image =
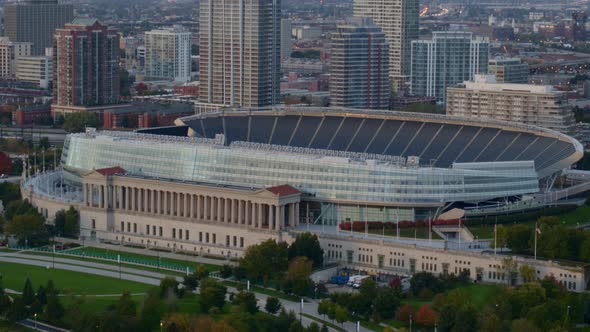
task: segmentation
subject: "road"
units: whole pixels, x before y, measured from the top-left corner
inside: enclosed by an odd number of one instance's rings
[[[122,279],[156,286],[160,284],[160,280],[168,275],[162,273],[142,270],[126,267],[121,267],[119,272],[119,266],[92,262],[83,261],[59,257],[55,257],[55,268],[60,269]],[[0,262],[6,262],[45,267],[50,268],[53,266],[53,257],[49,256],[43,256],[31,255],[21,252],[16,253],[8,253],[0,254]],[[307,299],[302,308],[300,303],[281,299],[281,303],[285,310],[294,312],[299,315],[301,308],[303,313],[322,319],[317,312],[318,301]],[[257,298],[260,307],[264,307],[268,296],[264,294],[254,292]],[[356,324],[347,321],[342,327],[347,331],[356,331]],[[308,326],[313,320],[303,316],[301,320],[304,326]],[[235,287],[227,287],[228,292],[236,293],[239,292]],[[364,332],[371,331],[362,327],[358,330]],[[175,277],[180,283],[184,280],[180,277]],[[329,328],[330,331],[336,331],[335,329]]]
[[[63,145],[67,132],[62,129],[58,129],[38,127],[29,128],[9,127],[4,127],[0,126],[0,138],[12,138],[30,140],[37,142],[43,137],[47,137],[51,145]]]

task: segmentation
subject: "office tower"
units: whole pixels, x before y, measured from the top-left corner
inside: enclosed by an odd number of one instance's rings
[[[191,78],[191,33],[178,26],[170,28],[150,31],[145,33],[145,76],[150,79],[170,79],[181,82],[189,82]]]
[[[487,73],[489,54],[489,42],[487,38],[474,37],[471,32],[454,30],[450,31],[434,32],[431,40],[420,40],[412,42],[411,67],[411,91],[412,95],[435,97],[444,104],[446,100],[446,88],[474,78],[474,74]]]
[[[29,0],[24,1],[9,3],[4,6],[5,20],[4,24],[5,30],[5,34],[12,42],[28,42],[33,43],[32,48],[32,55],[43,55],[45,48],[52,46],[52,40],[55,29],[61,28],[67,23],[71,22],[74,18],[73,5],[69,4],[61,4],[56,0]]]
[[[100,110],[101,106],[115,104],[119,102],[120,89],[119,84],[119,36],[117,32],[109,29],[95,19],[77,19],[63,28],[56,30],[54,52],[55,74],[53,88],[54,96],[52,108],[52,114],[62,113]]]
[[[488,65],[488,73],[494,75],[497,83],[528,83],[529,67],[527,63],[522,62],[520,58],[515,58],[499,57],[494,59],[490,59]]]
[[[344,25],[338,26],[337,31],[331,35],[332,51],[330,79],[330,94],[332,106],[374,109],[385,109],[389,108],[390,91],[389,68],[389,45],[381,28],[373,24],[371,18],[355,18]]]
[[[14,42],[10,41],[8,37],[0,37],[0,78],[5,79],[9,79],[14,78],[17,64],[20,58],[31,54],[31,43],[24,43]]]
[[[16,78],[20,81],[31,83],[45,89],[49,88],[53,75],[53,58],[50,56],[25,56],[20,58],[17,63],[16,74]]]
[[[483,119],[492,119],[516,122],[521,124],[534,125],[559,131],[568,134],[575,121],[571,106],[567,102],[566,92],[556,91],[551,85],[544,85],[497,83],[491,75],[476,75],[474,81],[467,81],[461,86],[448,88],[447,95],[447,114],[464,117]]]
[[[292,46],[292,25],[290,19],[282,19],[281,22],[281,59],[287,59],[291,56]]]
[[[262,107],[278,103],[280,96],[280,50],[281,0],[254,0],[250,1],[234,0],[202,0],[200,7],[200,102],[205,104],[224,105],[232,105],[246,107]]]
[[[411,55],[410,56],[411,41],[419,38],[419,0],[354,0],[354,15],[361,17],[368,17],[372,18],[374,23],[382,28],[390,47],[390,52],[389,61],[392,84],[394,91],[400,91],[409,80]]]

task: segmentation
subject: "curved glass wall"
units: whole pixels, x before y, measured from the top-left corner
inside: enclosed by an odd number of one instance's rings
[[[439,205],[445,202],[466,201],[475,202],[500,197],[532,193],[539,191],[538,181],[533,162],[516,162],[455,164],[453,168],[408,167],[391,160],[370,160],[318,154],[289,152],[272,146],[240,144],[225,146],[214,140],[198,138],[174,138],[163,136],[129,133],[101,132],[94,134],[84,134],[70,135],[67,140],[62,161],[66,168],[82,171],[118,166],[135,175],[259,188],[285,184],[289,184],[320,199],[337,201],[398,203],[409,204],[415,203]]]

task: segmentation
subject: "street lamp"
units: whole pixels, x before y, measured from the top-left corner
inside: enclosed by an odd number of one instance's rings
[[[162,319],[160,322],[160,332],[164,331],[163,330],[164,321]]]
[[[410,327],[410,332],[412,332],[412,316],[410,313],[409,317]]]
[[[37,313],[34,313],[35,327],[36,330],[37,328]]]

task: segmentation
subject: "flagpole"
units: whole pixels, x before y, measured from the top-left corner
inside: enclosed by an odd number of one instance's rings
[[[534,243],[534,260],[538,259],[537,258],[537,235],[538,231],[537,222],[535,223],[535,227],[534,234],[535,232]]]
[[[495,222],[494,229],[494,255],[496,255],[497,249],[497,225]]]

